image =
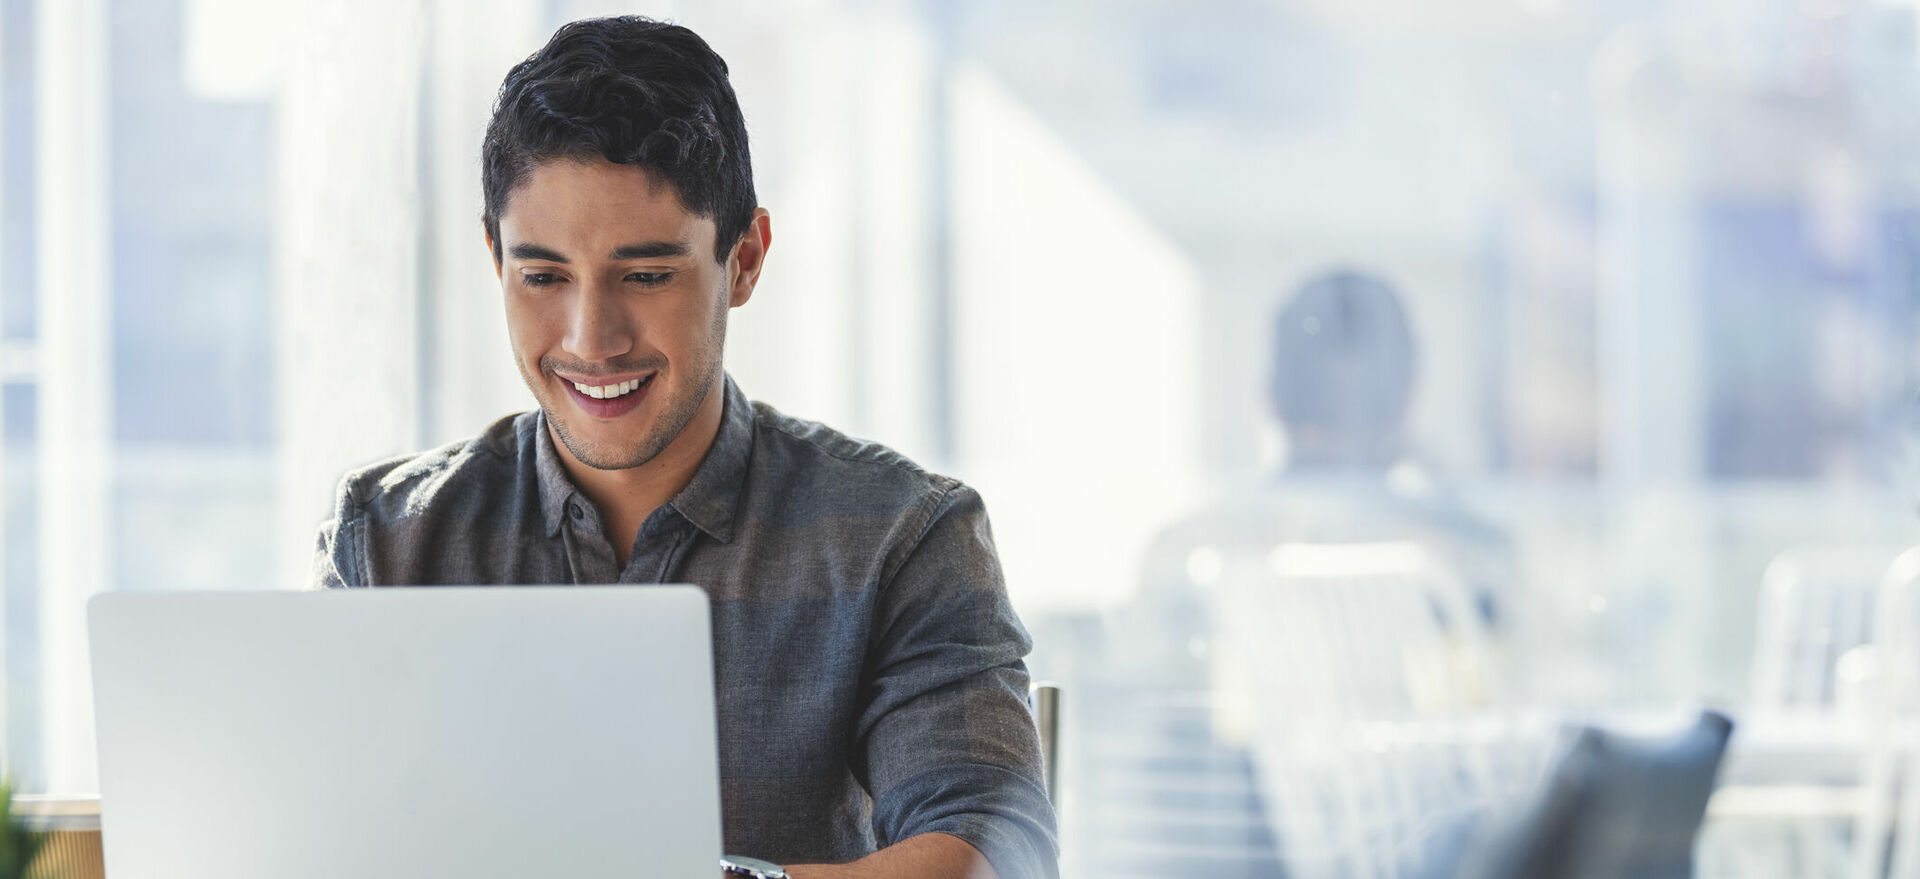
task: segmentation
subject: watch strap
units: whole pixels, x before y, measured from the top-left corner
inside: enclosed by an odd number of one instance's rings
[[[737,855],[724,855],[719,862],[724,875],[746,877],[750,879],[790,879],[784,868],[766,861]]]

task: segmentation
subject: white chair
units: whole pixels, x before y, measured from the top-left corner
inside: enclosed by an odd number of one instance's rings
[[[1874,604],[1893,552],[1874,547],[1812,547],[1782,553],[1769,564],[1763,576],[1753,659],[1749,709],[1758,714],[1771,716],[1834,712],[1844,683],[1835,676],[1842,657],[1873,639]]]
[[[1501,746],[1499,735],[1473,731],[1474,715],[1500,700],[1483,620],[1456,576],[1417,543],[1288,543],[1275,545],[1268,559],[1271,578],[1238,583],[1220,604],[1220,629],[1246,661],[1253,726],[1250,737],[1259,782],[1285,865],[1292,876],[1380,879],[1417,875],[1462,824],[1496,800],[1517,794],[1538,774],[1535,757]]]
[[[1859,849],[1849,838],[1862,817],[1862,788],[1828,774],[1826,754],[1840,755],[1877,696],[1860,672],[1872,663],[1877,602],[1895,547],[1862,544],[1797,547],[1773,558],[1761,580],[1744,728],[1745,756],[1714,797],[1701,851],[1703,870],[1742,879],[1839,879],[1853,875]]]
[[[1883,879],[1887,877],[1920,877],[1920,751],[1920,639],[1920,546],[1901,555],[1886,574],[1875,603],[1876,689],[1882,697],[1872,701],[1862,779],[1867,802],[1856,825],[1853,879]]]

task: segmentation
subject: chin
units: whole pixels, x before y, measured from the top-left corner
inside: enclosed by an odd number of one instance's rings
[[[556,417],[554,409],[547,408],[546,413],[562,445],[578,462],[593,469],[607,471],[629,469],[645,465],[657,457],[671,442],[674,437],[659,437],[660,425],[653,419],[636,417],[636,413],[612,423],[601,422],[591,418]]]
[[[625,463],[641,456],[645,445],[639,438],[646,436],[645,429],[613,430],[611,425],[600,423],[590,418],[580,418],[577,413],[564,413],[557,417],[554,409],[547,409],[547,415],[561,441],[576,460],[596,469],[619,469],[638,465]]]

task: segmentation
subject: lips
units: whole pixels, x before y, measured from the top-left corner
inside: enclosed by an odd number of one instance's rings
[[[607,382],[597,379],[577,380],[558,375],[575,405],[588,414],[598,418],[615,418],[634,410],[649,394],[657,372],[639,378]]]

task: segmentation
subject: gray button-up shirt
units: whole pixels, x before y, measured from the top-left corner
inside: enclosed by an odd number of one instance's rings
[[[340,486],[334,518],[321,529],[314,586],[693,583],[707,590],[712,603],[725,843],[727,850],[786,863],[848,861],[917,834],[942,831],[979,848],[1003,879],[1057,876],[1056,822],[1043,785],[1035,726],[1026,706],[1028,636],[1009,604],[982,500],[964,483],[925,471],[890,449],[748,402],[729,377],[719,435],[687,487],[641,524],[625,568],[618,568],[595,506],[569,481],[539,411],[503,418],[475,439],[355,471]]]

